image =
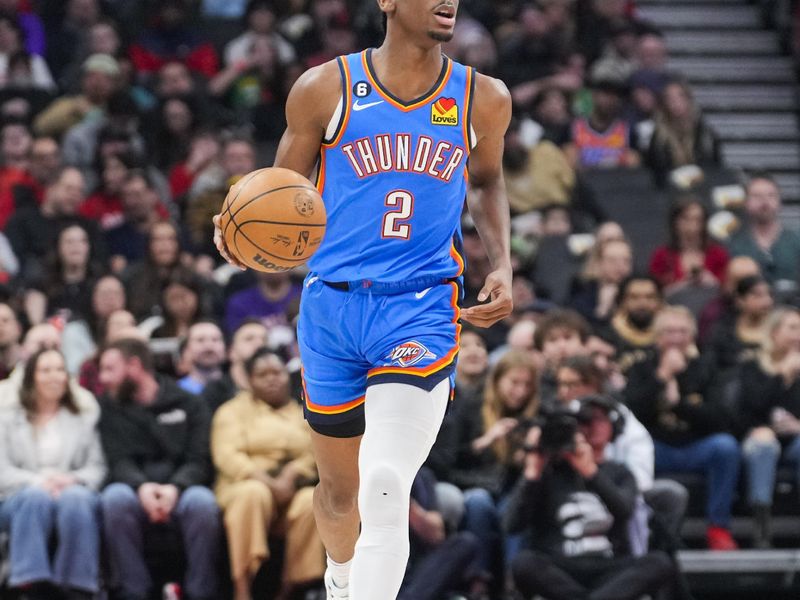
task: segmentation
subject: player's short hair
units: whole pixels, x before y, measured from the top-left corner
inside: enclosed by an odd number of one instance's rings
[[[556,329],[565,329],[576,332],[579,336],[582,343],[585,343],[591,334],[591,328],[586,319],[574,310],[557,308],[547,312],[537,326],[534,335],[534,348],[540,352],[543,348],[544,343],[550,332]]]

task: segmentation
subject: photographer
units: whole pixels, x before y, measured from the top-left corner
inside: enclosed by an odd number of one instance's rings
[[[590,396],[577,403],[552,411],[544,421],[541,428],[535,427],[528,431],[524,472],[511,497],[503,522],[510,533],[526,531],[533,546],[519,554],[511,565],[515,584],[526,599],[539,595],[551,600],[602,599],[616,600],[635,599],[645,594],[653,594],[673,578],[673,565],[663,552],[651,552],[635,559],[629,555],[627,524],[634,510],[637,491],[635,478],[624,465],[605,460],[605,450],[614,433],[613,419],[618,418],[613,401],[603,396]]]

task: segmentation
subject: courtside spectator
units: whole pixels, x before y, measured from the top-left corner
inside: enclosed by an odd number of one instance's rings
[[[144,600],[151,592],[152,580],[145,561],[145,535],[154,525],[165,524],[178,529],[184,541],[187,565],[184,590],[190,600],[212,600],[217,598],[218,581],[217,566],[222,529],[214,493],[207,487],[213,478],[209,450],[209,415],[200,400],[178,388],[174,381],[154,374],[152,354],[144,343],[136,340],[121,340],[109,345],[100,357],[100,380],[106,391],[102,399],[103,409],[99,427],[103,447],[108,461],[110,485],[104,489],[101,499],[105,540],[114,588],[127,599]]]
[[[71,393],[64,358],[58,350],[45,349],[34,354],[27,363],[19,394],[19,402],[0,418],[0,484],[1,514],[10,534],[10,585],[24,598],[44,600],[62,592],[68,600],[92,600],[99,589],[100,549],[100,529],[97,491],[106,474],[105,462],[96,430],[97,412],[81,412]],[[52,541],[56,539],[55,552],[51,554]]]
[[[669,479],[654,479],[654,447],[653,440],[649,433],[628,407],[611,396],[607,396],[612,403],[607,404],[621,416],[620,423],[615,426],[616,434],[606,448],[605,454],[608,459],[625,465],[637,481],[637,486],[647,503],[657,514],[671,536],[678,540],[689,498],[688,491],[682,484]],[[567,406],[573,400],[589,396],[604,395],[604,373],[589,356],[575,356],[565,360],[557,372],[558,400]],[[647,548],[647,539],[643,545]]]
[[[551,600],[570,600],[593,597],[635,600],[645,594],[653,595],[670,584],[674,576],[672,563],[666,555],[658,551],[635,557],[630,556],[627,527],[635,508],[637,494],[636,481],[624,464],[606,460],[606,447],[613,437],[614,427],[612,419],[619,416],[603,397],[590,397],[581,406],[582,430],[574,435],[574,449],[555,452],[541,446],[541,428],[530,428],[526,440],[524,469],[504,514],[504,525],[510,533],[526,533],[529,546],[511,562],[514,582],[526,600],[542,595]]]
[[[739,392],[740,426],[745,436],[743,447],[747,479],[747,498],[755,518],[754,545],[758,548],[770,547],[772,540],[771,510],[778,464],[783,462],[793,469],[795,486],[800,485],[800,312],[796,309],[782,308],[776,310],[767,321],[761,346],[756,359],[742,366],[739,371]]]
[[[20,399],[18,393],[23,380],[26,366],[30,358],[42,350],[61,350],[61,330],[51,323],[47,322],[32,327],[25,332],[18,358],[18,362],[12,371],[4,380],[0,381],[0,412],[18,405]],[[75,378],[70,377],[69,384],[71,395],[82,413],[98,415],[99,411],[99,406],[93,394],[88,390],[80,386]]]
[[[234,600],[251,600],[251,584],[261,565],[270,558],[268,540],[271,535],[282,535],[285,539],[285,555],[282,581],[284,595],[303,585],[322,579],[325,571],[325,553],[315,525],[313,510],[314,483],[317,477],[309,431],[304,421],[302,407],[290,396],[289,375],[282,358],[262,347],[245,364],[250,390],[241,392],[218,409],[214,416],[212,430],[212,456],[217,469],[216,495],[223,512],[229,547],[231,575],[234,583]]]
[[[647,428],[654,440],[656,473],[700,472],[704,474],[707,493],[706,516],[708,520],[707,543],[711,550],[734,550],[739,548],[730,533],[731,510],[739,474],[740,452],[736,439],[725,431],[730,427],[731,416],[721,398],[721,391],[716,384],[714,371],[708,360],[700,356],[695,345],[696,331],[695,322],[690,312],[685,307],[664,307],[655,319],[654,328],[656,352],[634,364],[628,372],[628,384],[625,394],[626,402],[636,416]]]

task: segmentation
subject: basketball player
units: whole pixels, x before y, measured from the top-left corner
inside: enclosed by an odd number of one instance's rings
[[[324,198],[328,219],[326,236],[310,262],[302,296],[298,332],[304,371],[304,409],[311,428],[320,481],[314,500],[317,525],[329,556],[325,581],[328,599],[387,600],[397,598],[409,554],[409,490],[437,435],[449,399],[457,351],[461,317],[485,328],[511,313],[511,270],[509,252],[509,214],[501,169],[504,134],[511,116],[510,95],[503,84],[444,57],[439,44],[452,38],[459,0],[377,0],[388,21],[385,42],[378,48],[343,57],[307,71],[294,86],[287,101],[287,127],[274,164],[309,176],[318,164],[317,185]],[[471,189],[468,204],[492,265],[477,306],[459,310],[464,263],[461,253],[460,217],[469,179]],[[216,227],[215,242],[224,258],[236,265]]]

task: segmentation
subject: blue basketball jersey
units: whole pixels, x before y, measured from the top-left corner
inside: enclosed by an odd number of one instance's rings
[[[467,164],[470,148],[470,119],[474,71],[445,57],[440,77],[428,93],[412,102],[402,102],[383,87],[377,78],[371,62],[371,50],[338,58],[342,81],[342,111],[336,132],[321,145],[317,186],[323,197],[327,213],[327,230],[321,246],[309,262],[309,268],[326,281],[403,282],[460,276],[464,269],[461,247],[460,217],[466,196]]]

